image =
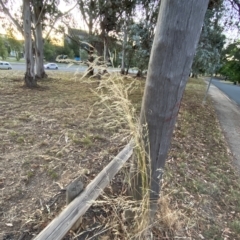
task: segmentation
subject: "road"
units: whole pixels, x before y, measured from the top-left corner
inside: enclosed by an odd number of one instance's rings
[[[70,72],[76,72],[76,71],[80,72],[84,72],[87,68],[87,66],[81,65],[70,65],[66,64],[58,63],[58,70],[50,70],[53,71]],[[13,70],[20,70],[24,71],[25,69],[25,63],[11,63]],[[118,68],[113,68],[109,67],[108,70],[110,72],[120,72],[120,69]],[[135,73],[138,71],[131,69],[128,71],[131,73]],[[50,71],[48,70],[46,69],[46,71]]]
[[[234,83],[228,83],[222,80],[213,79],[212,81],[213,85],[214,85],[218,88],[224,93],[233,101],[238,105],[240,106],[240,86],[234,85],[232,84]]]
[[[73,65],[71,66],[67,64],[58,64],[59,68],[58,71],[71,72],[77,72],[75,71],[84,72],[87,68],[87,66],[81,66]],[[25,68],[25,63],[11,63],[13,70],[23,70],[24,72]],[[48,71],[47,69],[46,71]]]

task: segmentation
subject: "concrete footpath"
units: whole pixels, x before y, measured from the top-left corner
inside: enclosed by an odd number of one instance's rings
[[[212,98],[214,101],[215,108],[224,134],[227,142],[228,142],[231,151],[234,159],[234,162],[238,168],[239,172],[240,170],[240,107],[238,106],[233,102],[221,91],[216,87],[212,84],[209,90],[209,94]]]

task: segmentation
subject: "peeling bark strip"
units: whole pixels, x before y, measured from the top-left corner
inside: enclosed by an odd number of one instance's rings
[[[103,190],[109,183],[120,169],[121,169],[125,162],[129,159],[132,154],[133,150],[132,144],[130,142],[98,175],[85,189],[81,194],[77,197],[52,221],[34,240],[58,240],[62,239],[65,235],[71,228],[74,224],[90,207],[96,198],[101,194]]]
[[[155,36],[150,59],[147,78],[141,112],[140,119],[142,126],[147,126],[146,130],[143,128],[142,136],[146,136],[144,140],[145,150],[150,157],[151,163],[151,176],[150,197],[153,201],[158,199],[160,190],[160,180],[162,176],[162,171],[164,167],[174,127],[185,87],[187,82],[195,52],[199,38],[205,14],[208,4],[208,0],[162,0],[159,13]],[[157,207],[152,205],[151,209]]]

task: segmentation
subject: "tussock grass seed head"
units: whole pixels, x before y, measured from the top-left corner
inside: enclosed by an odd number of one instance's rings
[[[139,118],[135,107],[129,97],[130,94],[141,87],[140,82],[128,76],[122,76],[118,74],[112,74],[109,76],[104,78],[99,84],[95,92],[99,97],[99,101],[94,104],[100,108],[99,118],[108,116],[107,120],[103,126],[107,129],[111,129],[116,130],[113,135],[113,138],[121,138],[124,142],[132,140],[134,143],[134,158],[130,167],[133,174],[137,174],[141,178],[142,186],[141,192],[142,196],[142,201],[124,201],[124,206],[122,206],[123,211],[132,210],[134,217],[134,229],[131,231],[132,235],[130,238],[129,233],[126,232],[128,239],[135,238],[141,238],[143,232],[145,232],[149,227],[149,188],[150,178],[149,157],[146,155],[140,129]],[[129,173],[129,168],[125,173],[130,189],[134,187],[131,185],[133,176]]]

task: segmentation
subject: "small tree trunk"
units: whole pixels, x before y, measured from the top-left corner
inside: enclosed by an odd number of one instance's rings
[[[126,51],[127,37],[127,30],[126,21],[125,19],[124,26],[124,37],[122,47],[122,55],[121,70],[121,74],[125,74],[125,55]]]
[[[155,36],[150,59],[141,112],[140,117],[140,122],[142,129],[142,136],[146,154],[150,159],[150,170],[151,176],[149,176],[150,187],[150,205],[151,213],[154,214],[157,207],[157,201],[159,197],[160,189],[160,181],[162,177],[164,167],[174,127],[178,113],[181,101],[190,71],[193,59],[203,23],[204,17],[208,4],[208,0],[197,1],[195,0],[162,0],[159,13]],[[135,174],[136,178],[132,180],[136,185],[132,189],[138,191],[137,196],[142,193],[142,187],[137,174]],[[135,166],[138,164],[135,161]]]
[[[31,28],[31,15],[30,4],[30,0],[23,0],[23,22],[24,32],[25,48],[25,52],[26,70],[24,79],[26,87],[36,87],[37,85],[34,72],[34,63],[32,47]]]
[[[108,45],[107,34],[105,34],[104,37],[104,54],[103,52],[104,56],[104,62],[107,63],[108,61]]]
[[[94,74],[94,69],[92,65],[93,61],[94,61],[94,57],[93,57],[91,52],[90,51],[88,58],[88,63],[89,61],[88,65],[87,74],[89,76],[93,76]]]
[[[143,70],[138,70],[137,74],[135,75],[138,77],[142,77],[143,76],[142,71]]]
[[[129,70],[129,66],[128,66],[125,72],[126,75],[128,75]]]
[[[213,74],[211,74],[211,75],[207,89],[204,97],[202,103],[203,106],[206,102],[207,95],[209,91],[209,89],[211,85],[213,77]]]

